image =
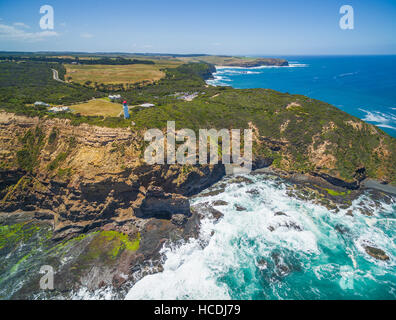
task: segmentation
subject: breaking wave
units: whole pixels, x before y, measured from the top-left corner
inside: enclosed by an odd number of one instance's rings
[[[394,245],[395,234],[396,199],[392,198],[392,203],[379,206],[366,194],[351,203],[349,208],[340,209],[337,213],[319,205],[290,196],[287,191],[292,187],[285,182],[259,175],[244,176],[252,182],[228,184],[220,194],[212,196],[202,195],[192,200],[193,207],[203,208],[217,200],[226,201],[215,208],[224,215],[218,222],[209,211],[204,211],[199,239],[192,239],[185,243],[167,247],[162,250],[165,260],[163,272],[146,276],[136,283],[128,293],[126,299],[301,299],[396,298],[396,249]],[[389,261],[380,261],[367,254],[365,249],[367,245],[384,250],[389,257]],[[363,208],[371,210],[372,216],[362,215],[359,210]]]
[[[234,80],[226,76],[245,75],[255,75],[264,73],[265,69],[282,68],[298,68],[307,67],[310,65],[294,62],[296,63],[291,63],[287,66],[261,66],[248,68],[242,67],[218,66],[216,66],[216,71],[213,75],[214,79],[207,80],[206,83],[210,85],[217,86],[230,86],[229,82],[231,82]]]
[[[387,128],[391,129],[396,130],[396,117],[395,115],[391,113],[387,113],[376,111],[370,111],[363,109],[358,109],[361,111],[365,113],[365,115],[362,120],[373,123],[374,124],[379,127]],[[393,109],[395,108],[390,108]]]

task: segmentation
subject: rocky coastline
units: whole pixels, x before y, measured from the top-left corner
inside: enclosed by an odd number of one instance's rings
[[[212,204],[204,208],[190,207],[189,198],[206,189],[205,193],[222,191],[209,189],[226,175],[225,166],[221,164],[212,166],[148,165],[144,163],[140,156],[141,133],[130,130],[95,127],[86,125],[72,126],[68,120],[31,118],[8,113],[0,113],[1,160],[0,181],[0,226],[21,225],[23,229],[33,225],[48,225],[46,245],[49,251],[42,258],[57,269],[58,280],[54,295],[63,296],[76,291],[83,286],[92,291],[111,286],[122,295],[130,285],[146,274],[161,270],[161,250],[165,243],[184,241],[198,235],[202,209],[209,210],[220,219],[221,215]],[[300,186],[299,192],[290,190],[295,195],[312,199],[312,193],[318,192],[317,201],[334,210],[356,198],[363,191],[365,175],[363,171],[354,182],[347,182],[319,172],[304,174],[271,169],[272,158],[256,158],[253,165],[254,173],[276,175]],[[37,289],[39,273],[26,282],[17,293],[11,294],[12,298],[28,298]],[[37,156],[28,163],[34,165],[34,169],[20,168],[26,158],[21,158],[21,150],[30,150],[29,157]],[[1,250],[11,250],[13,243],[9,241]],[[57,257],[67,255],[68,261],[57,261]],[[246,178],[237,176],[235,182]]]
[[[236,62],[225,63],[224,66],[235,67],[239,67],[248,68],[266,66],[289,66],[289,64],[287,60],[283,59],[279,59],[271,58],[272,59],[266,58],[258,58],[256,59],[251,59],[244,61],[243,59],[239,59],[241,60]]]

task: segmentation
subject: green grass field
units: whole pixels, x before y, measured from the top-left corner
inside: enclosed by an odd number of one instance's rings
[[[73,82],[81,84],[86,84],[89,80],[92,87],[95,82],[99,84],[132,84],[145,81],[151,83],[159,80],[166,76],[162,69],[176,67],[183,62],[171,61],[166,61],[156,60],[154,65],[143,64],[123,65],[77,65],[67,64],[65,65],[67,73],[65,78],[70,82]]]
[[[70,108],[74,113],[78,113],[85,116],[96,116],[113,117],[117,117],[122,111],[122,105],[120,104],[110,102],[103,99],[95,99],[88,102],[80,104],[70,106]]]

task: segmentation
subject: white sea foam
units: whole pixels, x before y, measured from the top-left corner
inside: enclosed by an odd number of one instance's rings
[[[228,75],[245,74],[259,74],[262,72],[256,71],[251,71],[243,69],[239,70],[229,69],[221,69],[214,74],[216,75]]]
[[[224,76],[227,74],[223,72],[217,72],[213,74],[214,79],[212,79],[206,80],[206,83],[210,85],[217,86],[227,86],[230,84],[226,83],[232,81],[232,80]]]
[[[271,65],[267,66],[263,65],[263,66],[250,67],[230,66],[216,66],[216,70],[255,70],[259,69],[278,68],[291,68],[302,67],[306,67],[310,66],[308,64],[298,63],[289,63],[289,65],[285,66],[281,66]]]
[[[352,72],[348,73],[343,73],[338,75],[334,77],[334,79],[339,78],[341,78],[351,76],[358,74],[358,72]]]
[[[396,130],[396,127],[384,124],[377,124],[378,127],[388,128],[391,129]]]
[[[285,66],[288,67],[294,68],[297,67],[309,67],[309,64],[294,63],[290,63],[289,66]]]
[[[365,113],[365,115],[363,119],[365,121],[374,123],[376,126],[396,130],[396,117],[395,115],[391,113],[387,113],[376,111],[370,111],[363,109],[358,109],[361,111]]]
[[[380,210],[393,210],[391,205],[378,208],[367,198],[360,198],[352,203],[351,208],[340,210],[339,214],[330,213],[325,207],[290,197],[287,193],[286,185],[263,179],[262,177],[249,176],[255,183],[249,185],[231,184],[227,186],[225,192],[215,196],[199,197],[193,200],[194,205],[220,199],[226,201],[228,205],[215,207],[225,215],[219,222],[214,221],[209,213],[203,221],[199,240],[192,239],[181,246],[164,248],[162,252],[166,258],[163,272],[144,277],[133,286],[127,295],[126,299],[211,299],[250,298],[262,289],[257,289],[260,280],[254,270],[260,269],[264,273],[270,266],[259,263],[261,256],[265,261],[270,261],[275,248],[281,252],[280,261],[286,261],[289,254],[305,257],[306,272],[310,272],[310,261],[327,258],[323,253],[324,248],[331,252],[338,252],[345,243],[340,240],[339,232],[335,230],[334,225],[342,224],[351,230],[352,243],[346,247],[353,273],[339,265],[325,263],[312,269],[318,279],[332,273],[333,279],[346,287],[349,280],[352,276],[357,280],[360,276],[356,270],[360,267],[362,257],[368,260],[373,259],[361,248],[363,239],[370,239],[373,245],[387,251],[391,257],[390,266],[395,264],[393,241],[377,226]],[[347,210],[352,209],[355,213],[361,205],[362,201],[374,211],[374,217],[363,216],[353,217],[346,215]],[[240,282],[245,289],[241,294],[239,289],[237,295],[223,278],[232,277],[232,282]],[[275,286],[269,282],[270,289],[273,295],[283,299],[281,284]],[[246,208],[241,213],[235,209],[237,205]],[[320,295],[316,288],[312,288],[311,294]],[[253,195],[247,191],[256,189],[258,195]],[[334,269],[341,270],[338,274],[330,271]],[[250,272],[248,278],[244,279],[246,272]],[[274,214],[279,211],[287,214]],[[287,288],[286,291],[299,289]],[[325,272],[326,265],[330,268]]]
[[[91,291],[87,288],[86,287],[82,287],[77,291],[72,293],[71,298],[71,300],[113,300],[116,295],[114,291],[111,287],[106,287],[102,289],[99,289],[95,291]]]
[[[221,197],[211,197],[212,200],[221,199],[228,201],[229,205],[217,208],[224,213],[224,218],[218,223],[208,217],[202,222],[200,239],[208,240],[208,245],[202,248],[199,240],[193,240],[177,248],[166,248],[163,252],[166,256],[163,273],[147,276],[134,285],[128,294],[126,299],[229,299],[230,295],[225,284],[219,283],[216,278],[225,274],[231,269],[238,269],[242,261],[248,260],[255,250],[262,255],[268,255],[271,251],[271,243],[278,243],[283,242],[283,246],[291,249],[314,253],[318,251],[314,233],[310,231],[297,231],[283,226],[289,223],[298,225],[311,224],[310,219],[296,211],[288,213],[289,217],[280,216],[274,217],[274,210],[284,210],[287,197],[284,189],[274,190],[269,186],[262,185],[260,191],[266,194],[263,198],[268,200],[268,204],[264,206],[253,201],[249,204],[249,195],[245,192],[248,187],[240,188],[234,185],[230,187],[229,193],[222,194]],[[233,208],[236,199],[249,208],[242,214]],[[247,243],[251,240],[255,241],[255,246],[251,249]],[[272,233],[269,229],[270,226],[276,228]],[[205,198],[196,202],[205,201]]]
[[[296,62],[292,63],[290,62],[288,66],[263,66],[253,67],[245,68],[247,67],[229,66],[216,66],[216,71],[213,75],[214,79],[205,80],[207,84],[215,86],[227,86],[231,85],[228,82],[234,81],[226,76],[230,76],[244,74],[249,75],[265,73],[265,69],[278,68],[298,68],[307,67],[310,65]]]

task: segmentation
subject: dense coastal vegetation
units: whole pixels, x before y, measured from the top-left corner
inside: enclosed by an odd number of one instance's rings
[[[33,114],[40,114],[40,110],[32,110],[32,108],[26,106],[37,101],[44,101],[51,104],[64,104],[88,100],[94,97],[99,97],[104,96],[104,94],[76,84],[67,85],[53,80],[53,74],[51,68],[57,69],[61,80],[66,72],[62,64],[53,63],[24,61],[18,62],[7,62],[0,62],[0,106]]]
[[[225,176],[225,166],[146,165],[143,160],[145,129],[154,128],[165,130],[168,120],[176,121],[176,129],[189,128],[197,132],[202,128],[253,129],[254,169],[270,168],[277,174],[303,187],[289,190],[291,195],[323,205],[334,211],[347,208],[360,194],[360,183],[366,178],[376,179],[386,184],[396,184],[396,140],[378,128],[345,113],[331,105],[305,96],[283,93],[268,89],[239,89],[209,86],[206,82],[216,70],[213,63],[258,63],[251,59],[195,55],[183,56],[144,56],[144,60],[154,62],[143,66],[151,67],[160,65],[164,76],[157,80],[126,85],[121,83],[79,83],[72,79],[67,83],[65,65],[76,59],[67,57],[2,59],[0,65],[0,255],[15,251],[23,242],[24,248],[0,266],[0,273],[11,269],[14,275],[0,281],[4,290],[0,292],[0,297],[27,298],[37,291],[38,273],[27,279],[20,290],[13,290],[18,273],[31,265],[33,269],[45,262],[56,267],[59,281],[56,294],[77,290],[89,279],[88,288],[94,290],[106,286],[118,287],[118,297],[125,297],[127,285],[137,280],[132,272],[149,273],[161,270],[160,251],[165,239],[176,241],[198,236],[200,210],[208,211],[218,220],[223,214],[207,204],[190,208],[190,197],[213,185]],[[129,103],[131,118],[127,120],[122,117],[120,101],[110,102],[108,94],[118,94]],[[103,63],[93,66],[107,70],[135,64],[107,64],[108,59],[119,59],[111,55],[94,57]],[[34,105],[37,100],[54,106],[69,105],[71,112],[51,112],[46,105]],[[383,250],[366,248],[375,259],[390,259]],[[245,177],[230,177],[226,183],[238,185],[251,182]],[[212,196],[224,191],[220,183],[219,189],[205,191],[205,195]],[[265,63],[281,64],[285,62],[265,59]],[[372,212],[362,207],[362,214],[369,216]],[[61,81],[56,80],[52,69],[57,70]],[[78,60],[94,58],[82,54]],[[143,102],[153,104],[150,108],[142,107]],[[84,64],[76,66],[89,71]],[[139,59],[134,56],[121,59]],[[64,265],[59,257],[66,258]],[[240,212],[247,208],[237,207]]]
[[[205,56],[183,57],[182,59],[187,62],[203,62],[212,64],[220,66],[227,66],[248,68],[252,67],[269,66],[288,66],[288,61],[284,59],[266,58],[241,57],[221,56],[213,56],[207,55],[209,56]]]
[[[201,62],[183,64],[176,67],[165,69],[166,76],[155,83],[107,92],[74,83],[60,83],[52,79],[52,68],[58,70],[61,78],[66,74],[63,64],[56,63],[24,61],[12,62],[0,62],[1,74],[0,78],[1,106],[4,110],[32,116],[66,118],[76,125],[83,123],[112,127],[130,127],[134,130],[141,130],[149,128],[165,128],[167,119],[175,120],[177,128],[191,128],[195,130],[202,128],[255,128],[257,137],[254,143],[254,151],[256,158],[270,158],[274,166],[280,169],[305,173],[318,171],[351,182],[359,178],[359,172],[363,172],[365,176],[382,180],[391,183],[396,183],[395,162],[395,140],[379,129],[341,111],[326,103],[303,96],[277,92],[272,90],[264,89],[236,90],[230,87],[214,87],[206,85],[204,80],[210,78],[215,69],[213,65]],[[131,109],[133,123],[120,117],[92,116],[83,116],[76,113],[50,114],[45,107],[31,105],[36,101],[42,101],[56,105],[82,102],[95,98],[104,97],[111,92],[118,93],[132,105],[147,103],[155,104],[154,108],[146,108],[138,107]],[[191,102],[179,98],[180,94],[194,94],[194,98]],[[119,112],[119,107],[115,105],[115,114]]]
[[[11,61],[15,62],[22,61],[43,62],[50,63],[58,63],[69,64],[73,63],[85,65],[121,65],[144,64],[156,64],[150,60],[126,59],[121,57],[111,58],[107,57],[101,58],[100,57],[94,58],[89,58],[81,59],[77,56],[73,58],[63,57],[58,57],[36,56],[23,56],[18,55],[14,56],[12,55],[8,56],[0,55],[0,61]]]

